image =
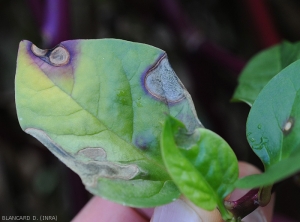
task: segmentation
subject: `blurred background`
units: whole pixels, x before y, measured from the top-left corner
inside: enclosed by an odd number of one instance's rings
[[[251,150],[245,138],[245,123],[250,108],[246,104],[229,102],[237,84],[239,74],[247,61],[256,53],[285,39],[293,42],[300,40],[300,1],[296,0],[186,0],[66,0],[13,0],[15,1],[0,1],[0,173],[0,216],[5,215],[10,216],[17,215],[22,216],[57,215],[59,221],[70,221],[91,197],[85,190],[79,178],[61,163],[43,146],[36,140],[23,132],[18,124],[14,101],[14,81],[18,44],[23,38],[31,41],[41,48],[51,48],[63,40],[76,39],[116,38],[145,43],[161,48],[167,52],[171,65],[192,96],[200,119],[205,126],[221,135],[231,146],[240,160],[244,160],[254,164],[262,169],[261,163]],[[300,190],[294,177],[286,180],[278,190],[275,209],[276,215],[283,215],[300,222]]]

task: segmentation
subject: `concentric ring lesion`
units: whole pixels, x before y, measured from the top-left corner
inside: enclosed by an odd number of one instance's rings
[[[62,66],[68,64],[70,60],[70,55],[69,51],[64,47],[65,46],[59,45],[52,49],[41,49],[36,46],[37,45],[32,44],[31,46],[31,50],[33,54],[49,64],[55,66]]]

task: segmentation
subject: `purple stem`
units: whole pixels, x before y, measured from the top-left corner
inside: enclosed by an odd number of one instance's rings
[[[227,209],[233,214],[235,218],[243,218],[255,210],[257,207],[261,206],[265,206],[269,203],[266,203],[260,202],[259,197],[259,189],[257,188],[251,190],[242,197],[239,199],[235,201],[224,201],[224,203]],[[263,195],[268,195],[260,198],[264,199],[262,201],[265,199],[268,199],[268,202],[271,198],[272,197],[268,196],[275,192],[275,190],[285,181],[283,181],[274,184],[271,189],[271,192],[267,192]]]
[[[45,46],[48,47],[52,47],[64,40],[67,40],[70,34],[69,22],[70,18],[69,11],[69,1],[67,0],[48,0],[46,1],[45,16],[45,21],[42,28],[42,34],[44,41]]]
[[[70,9],[69,0],[26,0],[40,29],[43,40],[44,47],[49,48],[53,47],[62,41],[67,40],[70,36],[70,15],[69,11]]]
[[[235,201],[225,201],[225,205],[228,210],[237,218],[242,218],[246,216],[252,212],[258,207],[259,207],[258,194],[259,189],[253,189],[249,191],[249,192],[239,199]]]

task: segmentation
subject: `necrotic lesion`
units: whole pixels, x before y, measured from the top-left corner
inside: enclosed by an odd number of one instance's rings
[[[91,160],[100,161],[106,159],[106,153],[104,149],[102,148],[94,148],[89,147],[85,148],[79,151],[78,154],[90,159]]]
[[[104,178],[129,180],[134,178],[140,173],[139,167],[135,164],[124,164],[107,161],[106,157],[106,153],[104,149],[99,147],[94,148],[88,147],[81,150],[74,154],[68,153],[61,147],[52,140],[43,130],[32,128],[28,128],[24,131],[36,138],[42,143],[56,156],[65,164],[75,172],[82,178],[84,184],[88,186],[95,186],[99,178],[104,177]]]
[[[69,52],[64,46],[60,45],[52,49],[41,49],[36,46],[33,43],[31,46],[31,50],[33,53],[35,55],[40,59],[49,64],[53,66],[62,66],[68,64],[70,60],[70,54]]]
[[[75,157],[76,161],[76,169],[73,170],[78,173],[81,177],[86,186],[94,186],[97,184],[97,180],[100,178],[121,179],[128,180],[135,178],[139,174],[140,170],[136,164],[124,164],[107,161],[105,149],[98,147],[94,148],[88,147],[81,150],[77,153]],[[89,159],[87,161],[81,158],[82,156]]]
[[[84,184],[91,187],[95,186],[97,183],[98,179],[102,178],[117,179],[129,180],[135,178],[139,173],[139,169],[137,165],[133,164],[121,164],[109,162],[89,161],[91,162],[85,163],[81,163],[77,165],[80,170],[80,175],[82,179]]]
[[[59,66],[67,64],[69,62],[70,56],[69,52],[64,47],[60,46],[53,50],[49,56],[49,60],[51,63],[52,64],[56,66]]]
[[[185,88],[180,81],[171,67],[165,54],[152,68],[150,68],[145,78],[145,86],[147,90],[151,95],[160,100],[171,103],[175,103],[180,101],[185,98],[184,92]]]

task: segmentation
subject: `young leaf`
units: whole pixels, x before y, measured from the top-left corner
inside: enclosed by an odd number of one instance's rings
[[[179,147],[181,141],[180,137],[187,137],[189,134],[181,122],[171,117],[166,120],[162,133],[161,140],[162,155],[166,166],[172,178],[182,193],[195,204],[200,207],[207,210],[212,210],[218,207],[224,219],[230,219],[232,216],[228,213],[223,204],[224,198],[234,189],[233,185],[237,179],[238,175],[238,167],[236,157],[229,145],[220,137],[211,131],[204,128],[197,128],[193,134],[195,135],[191,141],[188,148]],[[197,137],[196,142],[194,139]]]
[[[126,205],[141,207],[151,207],[167,203],[178,197],[180,193],[166,171],[161,156],[159,142],[162,126],[167,114],[175,116],[185,123],[190,131],[202,125],[196,116],[193,104],[190,96],[170,66],[165,52],[157,48],[142,44],[112,39],[101,40],[75,40],[62,42],[53,49],[43,50],[38,48],[30,42],[25,40],[20,43],[17,66],[16,83],[16,104],[19,121],[23,130],[38,139],[63,162],[78,174],[88,190],[92,193]]]
[[[300,163],[295,157],[299,152],[300,138],[299,140],[300,124],[300,83],[299,79],[300,71],[300,59],[287,67],[272,79],[263,89],[254,103],[250,111],[247,122],[247,139],[253,150],[257,154],[264,164],[266,172],[262,175],[258,176],[251,176],[250,178],[242,180],[236,184],[241,187],[254,187],[260,185],[269,185],[277,181],[290,175],[300,169]]]
[[[242,72],[239,79],[239,84],[235,91],[233,96],[232,101],[241,101],[245,102],[251,106],[253,104],[259,93],[268,82],[283,69],[292,63],[300,58],[300,42],[296,43],[291,43],[286,41],[282,43],[265,50],[254,56],[249,62]]]

